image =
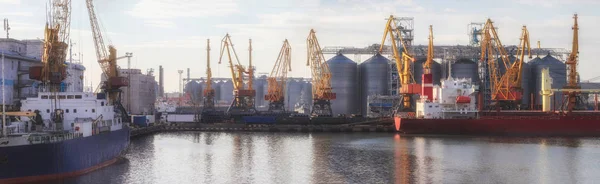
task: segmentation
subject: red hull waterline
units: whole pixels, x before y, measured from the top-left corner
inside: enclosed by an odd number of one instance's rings
[[[114,158],[98,165],[78,171],[66,173],[37,176],[33,176],[18,178],[0,179],[0,183],[3,184],[17,184],[26,183],[39,182],[56,180],[61,179],[78,176],[85,174],[116,163],[118,160],[118,158]]]
[[[528,116],[524,117],[518,116],[507,116],[485,117],[477,119],[420,119],[395,117],[394,120],[396,130],[402,133],[411,134],[429,134],[452,135],[504,135],[527,136],[600,136],[600,115],[586,116],[545,116]]]

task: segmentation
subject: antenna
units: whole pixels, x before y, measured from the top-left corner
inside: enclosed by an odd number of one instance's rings
[[[9,32],[10,28],[8,19],[6,17],[3,22],[4,22],[4,31],[6,31],[6,37],[8,40],[9,36]]]

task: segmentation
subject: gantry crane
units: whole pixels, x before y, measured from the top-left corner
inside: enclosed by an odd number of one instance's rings
[[[575,108],[579,99],[579,93],[580,88],[579,84],[577,80],[578,76],[578,72],[577,70],[579,50],[578,43],[578,21],[577,23],[578,18],[577,14],[574,14],[574,24],[572,28],[573,29],[572,48],[571,52],[568,59],[566,63],[568,67],[567,84],[564,88],[569,91],[565,92],[566,99],[565,104],[566,102],[566,109],[570,114]]]
[[[210,41],[211,40],[207,39],[207,59],[206,68],[207,66],[206,73],[207,77],[206,78],[206,85],[204,90],[203,91],[203,98],[204,96],[203,103],[203,111],[214,111],[215,105],[215,98],[214,100],[215,95],[215,91],[212,87],[212,74],[210,64]]]
[[[433,61],[434,53],[433,38],[433,34],[432,25],[430,25],[429,28],[429,42],[428,46],[427,57],[425,62],[423,65],[423,69],[422,80],[421,85],[422,83],[422,92],[421,94],[427,97],[427,100],[432,101],[433,99],[433,77],[431,73],[431,68]]]
[[[268,84],[268,91],[265,96],[265,100],[269,101],[269,106],[268,111],[273,112],[285,112],[284,102],[285,90],[287,78],[287,72],[291,70],[291,47],[286,39],[284,42],[274,66],[267,80]]]
[[[51,6],[49,15],[51,15],[45,26],[44,35],[44,45],[42,59],[42,64],[41,73],[31,75],[32,79],[40,80],[45,87],[47,91],[54,92],[60,92],[60,84],[66,77],[66,66],[64,63],[66,59],[68,44],[66,43],[69,38],[70,30],[70,18],[71,0],[51,0]]]
[[[407,47],[401,35],[402,28],[398,26],[395,21],[395,17],[392,14],[387,21],[379,51],[381,54],[384,50],[384,45],[389,35],[389,37],[392,45],[393,55],[398,73],[401,86],[400,89],[400,93],[402,96],[402,100],[403,108],[398,111],[405,112],[411,112],[413,111],[411,103],[413,94],[418,94],[421,90],[419,85],[415,83],[413,75],[411,71],[411,63],[414,62],[414,58],[410,54]],[[399,40],[402,45],[402,51],[398,47],[398,42]]]
[[[124,121],[129,122],[129,116],[120,101],[121,97],[121,87],[128,86],[128,82],[127,78],[119,76],[117,63],[117,51],[114,46],[109,44],[107,48],[105,44],[104,40],[96,15],[94,7],[92,0],[86,0],[86,5],[89,13],[90,23],[94,41],[96,53],[97,58],[106,79],[102,85],[104,92],[108,97],[109,103],[113,105],[121,111],[122,117]]]
[[[251,115],[256,113],[255,104],[255,97],[256,93],[252,86],[252,78],[249,78],[248,85],[246,88],[244,85],[244,74],[246,73],[252,75],[253,71],[247,71],[239,61],[237,54],[234,48],[229,34],[227,34],[222,40],[219,63],[220,64],[223,58],[223,55],[226,53],[230,67],[232,78],[233,88],[234,88],[233,92],[234,98],[230,106],[227,111],[228,114],[233,115]],[[232,52],[235,57],[236,64],[233,63]],[[249,70],[252,69],[250,64]],[[251,45],[249,50],[251,51]],[[249,62],[251,63],[251,59]]]
[[[531,58],[529,35],[526,26],[523,25],[519,52],[519,58],[514,63],[510,61],[509,56],[501,42],[491,19],[488,19],[482,31],[481,54],[481,62],[487,61],[490,79],[491,93],[491,99],[497,108],[510,109],[514,109],[518,107],[522,99],[522,90],[521,85],[522,81],[522,69],[525,52],[528,52],[529,57]],[[506,70],[505,74],[500,73],[499,68],[502,64]],[[500,59],[501,63],[497,63]]]
[[[39,80],[42,84],[44,90],[53,93],[61,92],[60,84],[67,76],[65,63],[68,45],[67,42],[70,32],[70,22],[71,0],[52,0],[50,5],[49,16],[44,31],[44,45],[42,57],[42,67],[31,67],[29,72],[32,79]],[[51,107],[53,112],[51,117],[52,121],[57,124],[56,127],[63,127],[62,124],[64,119],[63,112],[59,107],[58,98],[51,99]]]
[[[311,116],[332,116],[331,100],[333,100],[336,98],[336,94],[332,92],[331,83],[331,73],[322,53],[322,51],[317,38],[314,30],[312,28],[307,39],[307,66],[311,67],[312,84],[312,88],[313,104],[311,110]]]

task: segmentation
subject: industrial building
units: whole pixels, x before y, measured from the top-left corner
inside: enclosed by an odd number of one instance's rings
[[[31,80],[29,77],[29,68],[33,66],[41,66],[41,59],[43,48],[43,41],[39,40],[20,40],[9,38],[0,38],[0,52],[4,54],[4,58],[5,94],[6,98],[4,102],[8,109],[18,110],[18,108],[20,101],[28,97],[33,97],[37,96],[40,89],[38,87],[40,81]],[[84,81],[83,83],[85,67],[81,63],[67,61],[65,64],[67,65],[67,76],[63,83],[62,91],[83,91]],[[2,97],[0,95],[0,104],[1,102]]]
[[[121,88],[122,92],[121,96],[122,96],[121,102],[130,114],[152,114],[155,109],[155,104],[157,92],[156,91],[158,84],[155,79],[153,72],[153,70],[149,70],[145,73],[142,73],[140,69],[119,69],[119,76],[123,76],[129,78],[129,86]]]

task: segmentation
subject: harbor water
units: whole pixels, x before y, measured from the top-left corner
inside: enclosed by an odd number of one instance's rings
[[[134,138],[127,153],[122,160],[115,164],[81,176],[52,182],[56,183],[86,183],[99,184],[112,183],[151,184],[176,183],[180,184],[193,183],[373,183],[597,183],[600,179],[600,138],[525,138],[442,136],[407,136],[390,133],[270,133],[235,132],[231,133],[213,132],[164,132],[151,135]]]

